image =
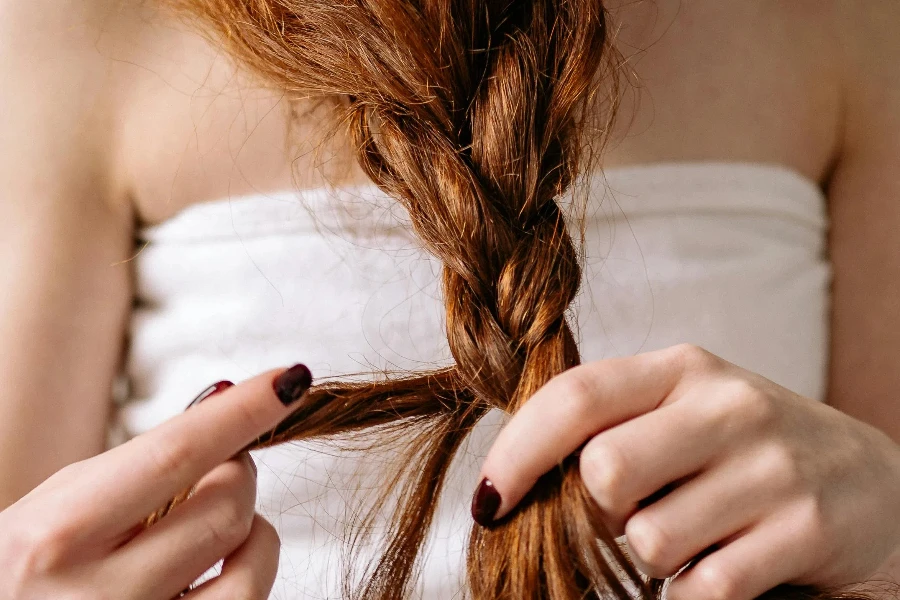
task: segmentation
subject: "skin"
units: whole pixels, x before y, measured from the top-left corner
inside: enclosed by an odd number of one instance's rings
[[[254,512],[256,473],[250,454],[237,452],[291,413],[274,394],[272,381],[282,370],[269,371],[219,393],[151,431],[98,456],[69,465],[52,476],[0,515],[0,561],[4,566],[4,586],[0,598],[83,598],[129,600],[168,600],[176,596],[220,557],[226,556],[221,576],[192,590],[184,597],[199,600],[227,598],[265,598],[275,579],[277,563],[271,560],[281,544],[274,528]],[[156,525],[142,532],[143,520],[172,497],[196,484],[195,494]],[[215,436],[195,435],[202,430],[217,432]]]
[[[503,498],[496,517],[505,516],[542,475],[584,444],[579,463],[583,482],[600,507],[614,536],[625,534],[630,554],[643,572],[657,578],[673,576],[695,556],[716,543],[719,547],[678,578],[667,589],[668,600],[709,599],[750,600],[781,583],[835,586],[864,581],[880,566],[900,543],[900,521],[897,516],[900,493],[900,448],[887,434],[832,407],[801,396],[694,346],[684,345],[634,356],[592,362],[569,370],[551,380],[520,409],[501,432],[487,456],[482,470]],[[669,484],[673,489],[653,502],[643,501]]]
[[[654,98],[652,117],[639,107],[631,114],[633,138],[625,137],[605,164],[712,158],[748,159],[775,141],[768,158],[777,157],[826,186],[831,222],[829,249],[834,268],[831,360],[826,405],[822,406],[699,349],[679,347],[630,359],[594,362],[556,377],[513,417],[486,457],[480,476],[490,479],[503,499],[496,517],[508,513],[538,477],[584,442],[580,473],[616,533],[626,535],[633,558],[646,575],[672,576],[694,556],[715,543],[719,547],[674,581],[667,592],[670,600],[711,599],[748,600],[780,583],[843,585],[876,576],[900,582],[900,398],[900,343],[893,301],[900,292],[900,248],[894,230],[900,219],[900,172],[896,169],[900,146],[900,70],[891,58],[900,55],[900,41],[894,30],[900,11],[890,3],[821,2],[815,15],[807,3],[717,5],[694,1],[677,6],[659,3],[659,17],[630,23],[664,23],[668,30],[642,59],[650,62],[642,73]],[[690,72],[677,70],[689,51],[679,47],[698,23],[719,34],[720,14],[753,28],[725,38],[723,52],[689,58]],[[772,12],[809,19],[809,26],[792,28],[792,48],[829,58],[811,62],[805,75],[784,58],[785,39],[776,34],[784,22],[761,27],[760,15]],[[815,82],[804,98],[770,92],[768,100],[755,102],[754,86],[780,79],[781,91],[807,79]],[[650,504],[637,504],[666,485],[675,490]],[[646,3],[619,5],[625,13],[654,12]],[[727,136],[721,114],[730,114],[738,135]],[[725,64],[732,70],[723,76],[708,76]],[[674,68],[680,79],[667,78],[664,70]],[[654,89],[672,94],[657,102]],[[815,26],[830,35],[808,35]],[[680,13],[666,19],[666,7]],[[766,124],[753,131],[750,121]],[[632,34],[641,40],[640,26]]]
[[[316,155],[322,113],[312,101],[302,101],[293,144],[286,143],[289,114],[281,95],[235,67],[220,51],[158,12],[149,0],[0,1],[0,195],[0,260],[0,448],[0,507],[9,506],[63,467],[101,454],[112,380],[121,365],[131,303],[134,224],[162,222],[187,205],[235,194],[364,181],[340,136]],[[729,474],[748,467],[759,448],[797,449],[802,440],[827,449],[840,429],[859,442],[856,463],[839,463],[844,472],[869,472],[860,457],[877,458],[886,475],[894,473],[891,449],[900,441],[900,314],[891,302],[900,295],[900,168],[900,36],[896,35],[900,6],[887,0],[799,0],[792,2],[720,0],[617,1],[610,4],[619,27],[619,45],[639,87],[628,90],[603,164],[613,166],[667,160],[733,160],[782,164],[824,185],[832,223],[829,248],[834,270],[828,412],[733,366],[703,371],[690,384],[716,386],[726,379],[775,413],[729,450],[730,467],[693,464],[695,474],[705,467],[711,491],[691,517],[707,525],[714,496],[729,487]],[[835,472],[811,469],[816,475],[800,484],[760,490],[772,518],[828,484],[846,489],[839,502],[862,508],[850,518],[877,546],[859,565],[794,549],[783,576],[804,579],[811,564],[830,565],[825,577],[839,579],[871,570],[897,534],[878,511],[876,498],[897,498],[891,474],[874,496],[855,494]],[[495,447],[483,471],[495,481],[507,511],[532,477],[584,439],[609,439],[617,425],[589,420],[593,427],[564,438],[537,432],[529,441],[544,452],[520,461]],[[671,543],[648,542],[635,548],[649,573],[669,571],[703,541],[673,534]],[[628,531],[631,495],[614,507],[600,482],[589,485],[613,522]],[[633,464],[655,460],[636,452],[614,489],[642,490],[672,475],[642,480]],[[246,498],[254,482],[232,464],[217,498]],[[633,423],[656,423],[652,436],[671,434],[675,425],[659,419],[640,420],[683,403],[686,416],[695,405],[686,398],[632,416]],[[81,517],[93,514],[96,497],[118,498],[95,490],[89,499],[70,498],[65,510]],[[696,568],[723,588],[745,581],[737,571]],[[822,423],[828,433],[810,440],[797,437],[805,428],[776,426],[783,422]],[[684,387],[687,380],[669,377],[672,365],[662,360],[647,378]],[[124,494],[160,488],[152,472],[138,482],[118,485]],[[644,522],[670,523],[662,511],[674,494],[648,508]],[[537,410],[550,404],[539,403],[514,418],[508,427],[527,429]],[[736,413],[719,417],[741,423],[742,394],[722,393]],[[277,547],[253,553],[263,571],[276,563]],[[578,399],[593,415],[609,398],[599,393]],[[49,514],[23,511],[14,522],[38,524]],[[55,495],[77,484],[54,475]],[[216,464],[198,459],[193,476],[209,472]],[[763,559],[749,550],[727,564]],[[900,556],[885,563],[900,580]],[[810,463],[784,461],[788,475]],[[641,359],[619,365],[625,378]],[[244,513],[246,531],[253,531],[254,516]],[[834,536],[843,530],[822,516]],[[175,428],[190,443],[193,430]],[[172,576],[176,567],[161,565],[162,573]],[[248,533],[241,548],[257,544]],[[144,565],[149,555],[133,557]]]

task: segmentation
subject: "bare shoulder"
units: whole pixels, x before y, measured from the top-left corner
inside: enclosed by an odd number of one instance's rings
[[[15,0],[0,0],[0,29],[4,33],[0,38],[0,43],[4,48],[39,53],[43,50],[50,51],[69,43],[74,43],[73,52],[89,48],[96,39],[96,34],[104,26],[105,18],[114,14],[124,0],[31,0],[27,2],[19,2]]]
[[[835,34],[842,51],[846,105],[847,152],[884,152],[887,147],[900,151],[900,3],[893,0],[836,0],[835,5]],[[895,154],[891,162],[898,164]]]
[[[0,109],[0,129],[3,133],[0,149],[0,164],[18,179],[26,179],[32,170],[44,179],[57,178],[79,179],[88,188],[90,178],[94,187],[92,196],[112,199],[116,194],[115,183],[109,176],[114,155],[114,118],[109,90],[108,61],[103,54],[104,30],[116,13],[119,0],[31,0],[27,2],[0,0]]]
[[[132,252],[131,217],[111,165],[116,155],[114,118],[110,101],[107,64],[98,49],[108,7],[89,0],[0,0],[0,263],[0,354],[15,359],[3,361],[0,401],[0,507],[7,506],[65,464],[102,452],[111,385],[117,370],[131,303],[130,267],[124,262]]]
[[[59,110],[78,109],[80,104],[71,100],[90,96],[95,109],[102,108],[103,81],[108,77],[106,70],[109,58],[106,51],[111,34],[117,34],[117,18],[127,0],[31,0],[24,2],[13,0],[0,0],[0,69],[5,95],[43,96],[46,100],[41,105],[52,104]]]
[[[164,221],[188,205],[228,197],[321,185],[318,166],[327,165],[331,182],[340,178],[330,171],[350,171],[355,164],[352,158],[325,162],[317,152],[328,127],[329,106],[317,100],[290,102],[285,92],[255,74],[228,52],[227,46],[203,33],[200,24],[184,13],[175,13],[165,0],[128,0],[139,4],[124,17],[123,29],[131,33],[116,46],[116,88],[121,166],[139,222],[150,224]],[[353,147],[335,140],[335,150]]]
[[[886,66],[890,56],[881,56],[882,60],[871,62],[876,57],[871,55],[865,57],[859,53],[873,52],[900,52],[900,4],[894,0],[835,0],[833,4],[836,32],[848,53],[848,58],[867,58],[870,69],[878,69]],[[894,61],[893,70],[900,72],[900,67]]]
[[[828,186],[831,229],[829,239],[830,258],[833,263],[831,353],[828,400],[830,405],[878,427],[900,442],[900,405],[896,400],[900,384],[900,372],[895,368],[900,358],[900,339],[896,336],[900,323],[895,301],[900,293],[900,238],[895,234],[900,226],[900,43],[900,3],[893,0],[836,0],[828,5],[834,9],[834,38],[842,73],[843,119],[843,143]]]

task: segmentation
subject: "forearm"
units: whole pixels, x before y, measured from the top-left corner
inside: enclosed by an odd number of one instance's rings
[[[28,203],[0,202],[0,397],[0,508],[9,505],[61,467],[102,451],[113,380],[121,360],[124,328],[131,307],[129,265],[116,263],[130,250],[131,241],[126,228],[119,229],[119,217],[102,204],[79,199],[51,200],[60,191],[50,188],[43,199],[30,198]],[[0,184],[0,197],[26,197],[24,191],[8,195]]]

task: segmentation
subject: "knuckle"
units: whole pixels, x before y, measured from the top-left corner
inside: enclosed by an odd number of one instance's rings
[[[780,444],[770,444],[763,454],[763,459],[765,467],[766,480],[772,485],[782,490],[795,490],[802,485],[802,475],[798,460],[794,454],[786,445]]]
[[[45,521],[41,523],[30,522],[24,523],[8,536],[7,542],[10,553],[18,567],[21,576],[36,576],[50,574],[63,563],[76,536],[76,532],[72,526],[60,521]]]
[[[255,490],[256,486],[256,479],[254,471],[251,465],[250,460],[246,455],[242,457],[225,462],[214,470],[215,476],[222,486],[233,492],[244,491],[251,489]]]
[[[814,548],[823,547],[827,547],[829,539],[834,539],[829,534],[828,520],[822,503],[818,497],[810,495],[801,502],[798,513],[798,525],[803,533],[802,536],[810,547]]]
[[[702,590],[703,600],[731,600],[739,595],[741,591],[741,587],[735,576],[717,565],[706,565],[701,562],[694,567],[693,577],[698,581],[698,589]]]
[[[605,443],[591,442],[584,449],[581,455],[579,463],[580,473],[585,485],[599,506],[607,511],[614,513],[620,512],[625,508],[620,496],[620,492],[628,470],[624,455],[613,446]]]
[[[51,476],[47,481],[52,481],[55,483],[67,483],[82,478],[85,468],[84,461],[80,461],[65,465]]]
[[[762,428],[773,422],[776,412],[775,404],[768,394],[756,387],[750,382],[742,378],[734,378],[723,383],[720,396],[716,399],[717,405],[715,410],[720,418],[728,424],[744,427]]]
[[[254,527],[259,527],[261,536],[273,546],[277,552],[281,545],[281,539],[275,527],[270,522],[260,515],[255,515],[254,519]]]
[[[246,509],[248,518],[252,518],[256,497],[257,485],[255,473],[249,460],[241,460],[237,461],[230,461],[236,463],[230,482],[230,487],[235,495],[243,501]]]
[[[175,439],[166,444],[150,445],[145,450],[145,455],[150,464],[152,472],[161,474],[171,480],[181,479],[181,475],[192,460],[193,454],[190,444],[186,441]]]
[[[670,537],[658,524],[643,516],[637,514],[626,523],[625,534],[628,543],[634,553],[649,570],[648,575],[655,577],[660,577],[668,575],[666,559],[666,553],[670,546]]]
[[[741,411],[746,421],[760,427],[769,425],[773,423],[777,414],[777,407],[775,402],[771,396],[745,380],[739,380],[741,383],[736,391],[741,395],[738,396],[741,407]]]
[[[670,348],[674,358],[684,367],[684,371],[706,371],[718,367],[720,361],[717,356],[713,354],[701,347],[691,343],[681,343]]]
[[[573,416],[578,416],[589,412],[593,403],[593,387],[584,373],[576,368],[566,373],[555,382],[558,387],[558,393],[565,402]]]
[[[227,502],[223,502],[216,509],[208,520],[208,528],[214,544],[218,547],[232,549],[241,545],[248,536],[251,530],[252,520],[248,514],[243,502],[230,498]]]
[[[266,600],[266,592],[262,590],[260,585],[248,577],[244,577],[229,584],[228,595],[229,600]]]

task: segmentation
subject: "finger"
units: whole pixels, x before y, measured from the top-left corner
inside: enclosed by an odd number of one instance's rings
[[[184,596],[185,600],[230,600],[237,598],[252,600],[265,600],[269,595],[276,579],[280,546],[280,542],[276,529],[257,513],[253,521],[251,532],[245,543],[225,560],[221,575],[202,584]]]
[[[194,406],[216,394],[234,386],[232,382],[225,380],[214,383],[203,390],[202,390],[200,394],[187,406],[186,410]]]
[[[171,499],[164,506],[160,507],[144,522],[137,525],[137,531],[122,540],[123,543],[147,527],[156,523],[176,505],[184,501],[193,490],[193,485],[191,488],[187,488]],[[235,385],[229,381],[220,381],[207,387],[197,396],[193,400],[185,410],[189,409],[194,406],[216,394]]]
[[[110,575],[129,582],[128,595],[132,598],[172,598],[218,561],[242,545],[250,532],[254,513],[256,494],[256,476],[252,461],[247,453],[242,453],[240,457],[227,461],[214,469],[200,481],[194,494],[155,525],[144,531],[114,552],[103,566]]]
[[[108,511],[90,510],[97,508],[97,503],[91,499],[89,506],[83,503],[87,494],[96,494],[94,478],[85,475],[95,468],[94,463],[102,458],[93,458],[71,464],[57,472],[35,489],[43,491],[43,506],[39,510],[46,514],[56,516],[57,522],[52,526],[74,532],[69,542],[72,547],[77,547],[88,541],[92,542],[95,548],[103,552],[119,547],[134,537],[146,527],[145,523],[134,523],[131,527],[122,528],[119,519],[111,518]],[[219,381],[203,390],[190,404],[188,408],[234,385],[231,381]],[[79,506],[80,510],[71,510],[71,506]],[[158,520],[155,514],[152,522]]]
[[[147,524],[138,522],[126,530],[116,526],[112,531],[95,531],[89,527],[96,523],[97,512],[94,512],[94,520],[87,520],[81,512],[68,510],[73,504],[70,496],[78,497],[79,483],[81,484],[82,499],[86,485],[94,483],[84,473],[90,470],[94,460],[101,459],[90,459],[71,464],[57,472],[37,488],[47,492],[54,489],[54,493],[44,494],[45,497],[49,495],[49,505],[43,507],[43,512],[51,514],[63,514],[64,521],[58,525],[77,531],[79,535],[71,541],[76,545],[84,540],[90,540],[101,549],[116,548],[125,543],[143,530]],[[189,404],[188,408],[234,385],[231,381],[220,381],[207,387]],[[110,522],[105,512],[106,522]],[[106,538],[102,537],[105,532]],[[153,522],[159,519],[154,518]]]
[[[677,384],[686,368],[685,350],[677,347],[628,357],[603,360],[573,368],[552,379],[524,404],[501,432],[487,455],[481,471],[482,481],[475,493],[472,510],[476,522],[486,525],[508,513],[530,489],[539,478],[579,447],[590,437],[608,428],[658,407]]]
[[[631,557],[640,570],[651,577],[662,578],[670,576],[704,550],[755,524],[771,511],[780,494],[780,483],[771,479],[772,470],[767,464],[767,457],[761,455],[751,460],[739,456],[703,472],[656,502],[636,512],[627,522],[625,533]]]
[[[269,371],[218,393],[215,402],[200,403],[158,427],[97,457],[90,475],[89,504],[99,504],[92,500],[99,496],[107,500],[97,506],[102,509],[96,517],[104,522],[119,522],[129,526],[152,512],[182,490],[191,486],[212,468],[231,457],[265,432],[270,430],[297,408],[297,402],[311,384],[311,375],[305,366],[297,365],[287,370]]]
[[[804,557],[798,539],[802,539],[795,520],[788,513],[760,524],[729,542],[674,578],[667,588],[667,600],[750,600],[808,570],[810,561]]]
[[[640,506],[649,504],[648,499],[658,500],[682,481],[704,469],[724,455],[726,450],[736,439],[735,429],[730,426],[731,416],[729,394],[733,391],[727,382],[713,380],[693,385],[678,401],[639,416],[597,434],[582,449],[579,461],[580,472],[586,487],[604,513],[607,523],[615,535],[620,535],[625,522]]]

